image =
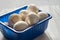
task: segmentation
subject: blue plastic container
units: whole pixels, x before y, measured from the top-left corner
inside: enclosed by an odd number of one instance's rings
[[[4,37],[8,39],[9,40],[32,40],[38,36],[43,34],[44,32],[47,28],[49,19],[51,19],[52,18],[50,14],[47,15],[49,16],[45,19],[35,24],[30,27],[25,29],[26,30],[21,31],[17,32],[19,31],[16,31],[13,29],[4,24],[4,22],[8,22],[8,19],[11,14],[16,13],[18,14],[21,10],[27,10],[25,9],[29,6],[26,6],[22,7],[18,9],[6,14],[2,16],[0,16],[0,24],[1,32],[3,33]]]

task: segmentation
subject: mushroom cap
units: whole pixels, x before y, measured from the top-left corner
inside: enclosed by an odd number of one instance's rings
[[[48,14],[45,12],[39,12],[38,15],[40,20],[42,20],[46,18],[47,16],[48,18]]]
[[[27,17],[28,11],[27,10],[23,10],[20,12],[20,16],[23,21],[25,21],[26,15]]]
[[[27,9],[29,12],[33,12],[38,13],[39,11],[39,10],[36,5],[32,4],[30,6],[29,4]]]
[[[19,21],[15,23],[13,28],[17,31],[21,31],[27,28],[28,26],[29,25],[25,22],[23,21]]]
[[[27,16],[25,20],[29,25],[31,25],[37,23],[39,20],[39,16],[33,12],[30,12]]]
[[[8,22],[11,27],[13,27],[13,26],[17,21],[21,21],[22,20],[18,14],[14,14],[10,15]]]

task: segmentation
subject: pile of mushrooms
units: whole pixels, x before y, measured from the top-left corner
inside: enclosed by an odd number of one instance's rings
[[[27,10],[21,10],[19,14],[14,14],[10,15],[8,22],[9,26],[17,31],[21,31],[29,27],[30,27],[30,25],[36,24],[38,22],[46,18],[48,15],[46,12],[39,12],[38,6],[37,8],[36,6],[32,4],[28,6]]]

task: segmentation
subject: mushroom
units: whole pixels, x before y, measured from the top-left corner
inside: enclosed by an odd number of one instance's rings
[[[21,31],[27,28],[28,26],[29,25],[25,22],[23,21],[19,21],[15,23],[13,27],[16,31]]]
[[[8,21],[9,25],[9,26],[13,27],[13,26],[17,21],[21,21],[22,19],[21,20],[20,15],[16,14],[12,14],[12,16],[11,14]]]
[[[37,5],[32,4],[27,6],[29,7],[27,8],[28,12],[33,12],[38,13],[39,11],[39,9],[35,6]]]
[[[20,16],[23,21],[25,21],[26,15],[27,17],[28,11],[27,10],[23,10],[20,12]]]
[[[45,12],[40,12],[38,13],[39,19],[40,20],[42,20],[46,18],[47,16],[48,18],[48,14]]]
[[[30,12],[27,16],[25,20],[29,25],[31,25],[37,23],[39,20],[39,16],[33,12]]]

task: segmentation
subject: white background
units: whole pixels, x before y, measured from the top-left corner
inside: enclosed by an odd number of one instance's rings
[[[15,8],[25,5],[33,3],[40,6],[43,5],[60,5],[59,1],[60,3],[60,0],[0,0],[0,11],[6,9],[11,8]]]

